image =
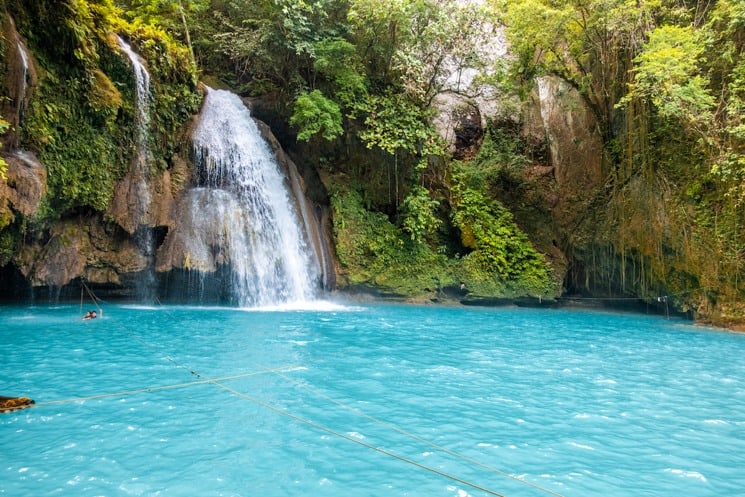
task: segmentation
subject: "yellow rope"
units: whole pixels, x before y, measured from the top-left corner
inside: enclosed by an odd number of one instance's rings
[[[296,367],[296,364],[255,372],[210,379],[204,379],[185,383],[148,387],[112,393],[107,393],[75,398],[44,402],[33,404],[28,407],[39,407],[69,403],[73,403],[111,397],[132,395],[170,389],[183,388],[201,384],[212,384],[228,392],[279,414],[290,418],[304,424],[372,450],[454,481],[497,497],[506,497],[506,496],[490,489],[437,469],[431,467],[384,449],[365,442],[294,414],[259,400],[221,383],[225,381],[276,372]]]
[[[507,497],[495,491],[464,479],[418,462],[409,458],[394,453],[388,450],[369,444],[351,436],[336,431],[332,429],[261,401],[225,385],[215,382],[214,384],[219,387],[224,389],[233,394],[279,414],[317,429],[393,458],[454,481],[497,497]]]
[[[111,393],[98,394],[89,396],[36,403],[28,407],[40,407],[44,406],[79,402],[110,397],[124,396],[158,391],[172,389],[183,388],[201,384],[213,383],[243,378],[276,372],[297,367],[296,365],[288,365],[280,367],[254,372],[235,375],[212,379],[206,379],[183,383],[169,385],[155,386]]]
[[[558,497],[563,497],[563,495],[541,486],[520,478],[494,467],[481,462],[470,457],[437,444],[389,423],[379,419],[353,407],[347,405],[328,396],[323,393],[294,380],[278,371],[277,375],[289,381],[315,395],[335,404],[340,407],[399,433],[405,436],[467,462],[478,466],[482,468],[536,489]]]
[[[357,439],[259,400],[221,383],[230,380],[271,373],[275,373],[310,392],[352,412],[406,436],[470,463],[557,497],[564,497],[558,493],[521,479],[471,458],[436,444],[404,430],[333,399],[317,391],[299,383],[280,373],[283,370],[298,367],[297,365],[289,365],[255,372],[212,379],[201,379],[196,381],[170,385],[150,387],[113,393],[101,394],[85,397],[38,403],[30,407],[38,407],[56,404],[70,403],[109,397],[131,395],[169,389],[182,388],[200,384],[212,384],[237,396],[277,413],[319,430],[343,439],[446,478],[497,497],[507,497],[490,489],[392,452]],[[159,349],[140,338],[122,324],[114,320],[114,322],[132,338],[155,352],[162,353]],[[200,374],[175,360],[167,355],[163,356],[177,367],[185,369],[197,378],[201,378]]]

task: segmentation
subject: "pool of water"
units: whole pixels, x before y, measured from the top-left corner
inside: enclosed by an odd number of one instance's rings
[[[491,309],[318,303],[301,310],[245,310],[226,308],[106,305],[103,318],[82,322],[79,306],[0,307],[0,395],[34,397],[36,407],[0,415],[0,496],[346,496],[555,496],[578,497],[695,496],[699,497],[743,495],[745,481],[745,335],[698,327],[688,322],[657,317],[582,310]]]

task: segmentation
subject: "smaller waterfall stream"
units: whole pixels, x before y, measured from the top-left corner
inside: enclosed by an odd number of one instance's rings
[[[312,299],[318,285],[319,269],[313,261],[289,188],[272,151],[260,133],[248,110],[238,96],[226,91],[208,89],[201,116],[192,136],[194,154],[200,176],[200,187],[192,190],[189,209],[198,217],[208,217],[221,224],[210,228],[219,232],[213,239],[219,239],[224,261],[230,268],[232,300],[243,306],[261,306],[304,302]],[[193,257],[199,251],[188,248],[204,243],[185,240],[185,252]],[[207,233],[194,233],[205,237]]]
[[[5,72],[7,97],[0,102],[0,111],[10,126],[1,139],[3,143],[8,149],[16,149],[20,143],[20,137],[28,104],[33,92],[33,87],[37,85],[38,80],[34,66],[33,59],[16,27],[13,18],[5,14],[5,22],[7,22],[6,40],[7,44],[7,51],[1,56]]]
[[[150,76],[145,66],[144,60],[121,38],[117,37],[119,47],[127,56],[131,62],[135,79],[135,127],[136,131],[135,142],[135,155],[130,173],[132,177],[127,201],[133,221],[135,234],[135,240],[147,259],[148,263],[142,277],[137,281],[138,295],[146,300],[153,300],[156,282],[154,266],[155,258],[155,242],[151,227],[151,209],[152,201],[148,185],[149,165],[151,161],[151,156],[148,144],[150,117],[150,102],[152,97],[150,90]]]
[[[147,172],[150,155],[147,141],[150,117],[149,110],[151,96],[150,91],[150,75],[145,67],[143,59],[136,53],[132,49],[125,41],[118,37],[118,43],[123,52],[127,55],[131,62],[136,80],[136,125],[137,133],[136,140],[138,165],[142,168],[144,172]]]
[[[26,89],[27,91],[29,72],[29,65],[30,65],[28,53],[23,43],[19,38],[17,41],[17,48],[21,63],[21,73],[19,79],[19,87],[17,101],[17,114],[19,117],[19,121],[22,121],[25,111]]]

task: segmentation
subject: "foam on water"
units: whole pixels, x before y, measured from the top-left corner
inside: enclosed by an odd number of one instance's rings
[[[247,312],[275,312],[298,311],[329,312],[346,312],[361,311],[363,307],[325,300],[309,300],[307,301],[300,301],[254,307],[245,307],[240,309]]]
[[[77,306],[0,307],[0,395],[26,395],[36,399],[38,407],[0,415],[0,495],[291,496],[485,496],[484,488],[507,496],[630,497],[639,495],[717,497],[737,495],[745,486],[745,438],[741,429],[745,424],[745,337],[658,318],[590,312],[502,308],[496,309],[320,304],[320,308],[286,311],[191,307],[105,306],[105,319],[81,322]]]

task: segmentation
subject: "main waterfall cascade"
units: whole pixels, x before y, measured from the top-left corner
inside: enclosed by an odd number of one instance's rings
[[[208,88],[202,111],[192,135],[193,153],[198,176],[198,186],[186,192],[180,204],[179,223],[168,235],[158,254],[186,270],[198,270],[202,275],[226,268],[230,283],[221,297],[241,306],[254,307],[301,303],[312,300],[319,285],[320,269],[302,226],[287,179],[281,170],[272,150],[263,138],[248,109],[236,94]]]

